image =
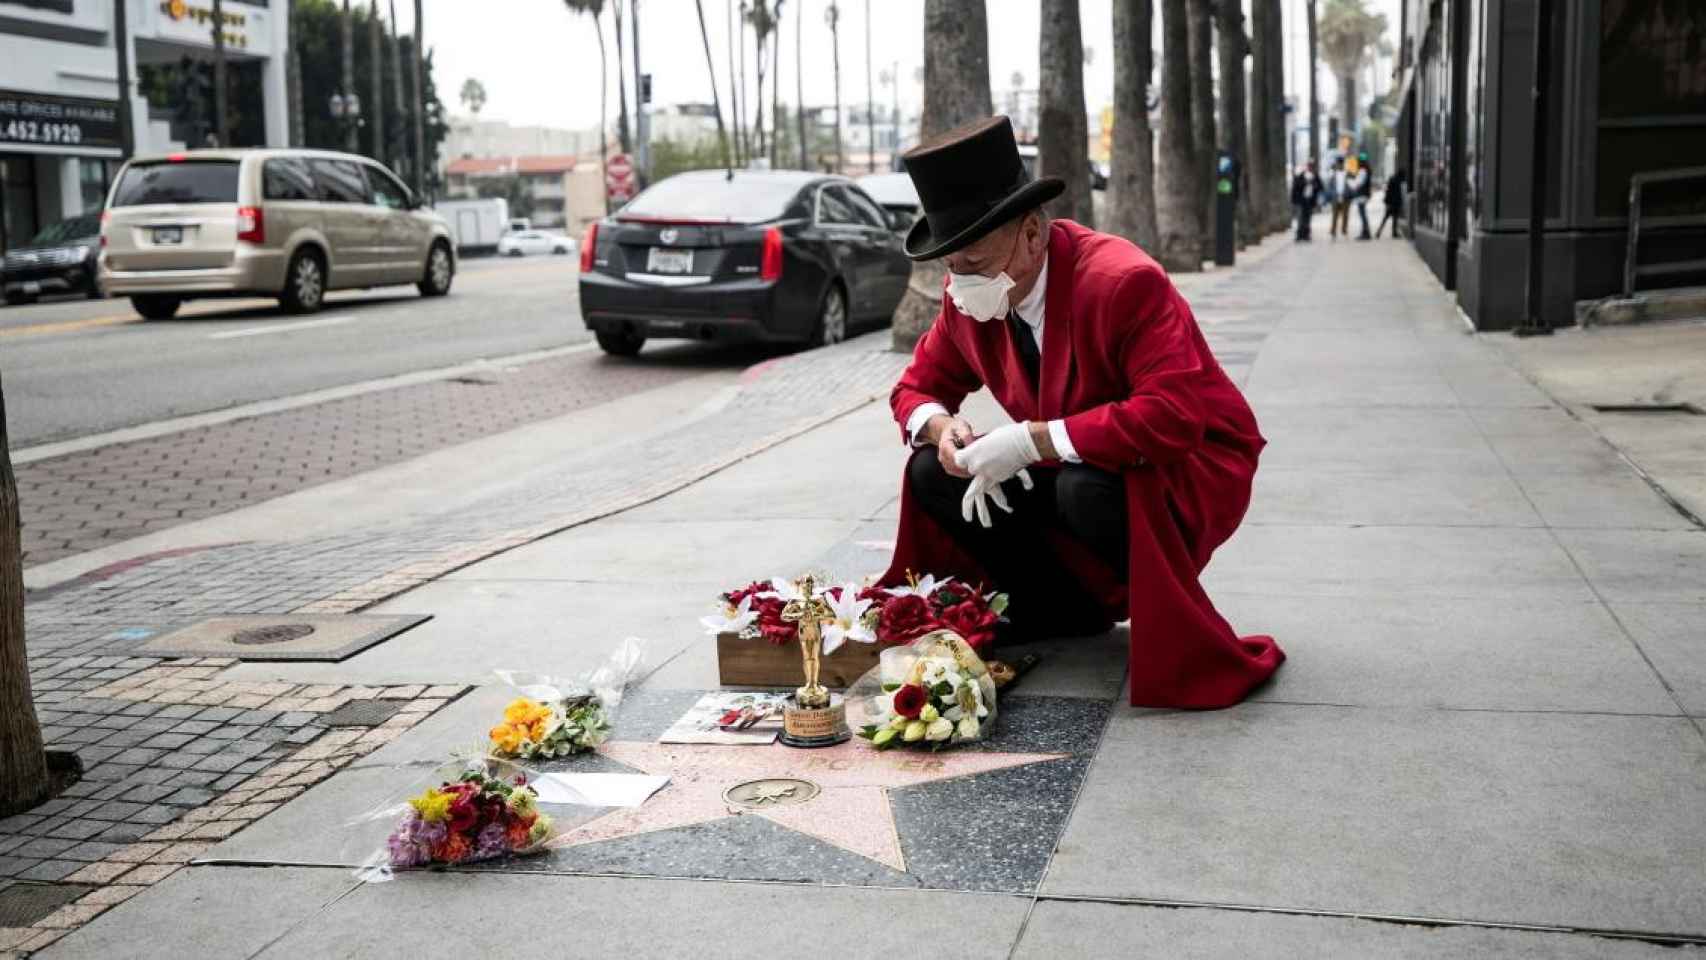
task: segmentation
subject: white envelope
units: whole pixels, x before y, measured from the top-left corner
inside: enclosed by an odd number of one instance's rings
[[[541,804],[568,804],[598,807],[638,807],[669,782],[670,777],[659,775],[608,773],[546,773],[529,776],[529,784],[537,793]]]

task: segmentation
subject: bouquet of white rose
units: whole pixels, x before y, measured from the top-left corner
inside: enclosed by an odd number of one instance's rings
[[[920,637],[909,646],[885,652],[883,663],[854,686],[848,699],[860,702],[864,715],[858,734],[878,749],[917,744],[934,748],[986,738],[996,716],[995,683],[983,661],[965,640],[951,630],[938,630]]]

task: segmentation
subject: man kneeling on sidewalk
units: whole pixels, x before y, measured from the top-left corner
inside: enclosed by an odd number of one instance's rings
[[[1239,637],[1213,607],[1197,579],[1213,553],[1244,517],[1262,439],[1247,403],[1213,358],[1188,306],[1156,262],[1128,241],[1045,215],[1040,206],[1063,192],[1062,180],[1027,178],[1007,118],[996,117],[958,129],[903,156],[925,210],[905,241],[913,260],[945,258],[950,274],[941,310],[891,394],[891,406],[907,440],[918,448],[907,465],[895,559],[883,583],[902,583],[910,572],[954,575],[1008,593],[1015,632],[1023,639],[1096,634],[1129,617],[1131,703],[1144,706],[1218,708],[1237,703],[1272,674],[1285,656],[1271,637]],[[957,411],[967,395],[985,385],[1015,421],[980,436]]]

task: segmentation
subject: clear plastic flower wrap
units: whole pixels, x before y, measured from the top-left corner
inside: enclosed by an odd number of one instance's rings
[[[495,674],[518,693],[489,732],[488,750],[496,757],[531,760],[555,759],[592,751],[610,736],[616,711],[627,685],[639,676],[645,662],[645,641],[629,637],[600,666],[569,681],[523,671],[499,670]]]
[[[988,738],[997,716],[995,681],[982,659],[963,637],[951,630],[941,629],[922,635],[910,644],[884,649],[879,664],[852,685],[847,694],[848,720],[860,736],[879,750],[910,746],[936,748]]]

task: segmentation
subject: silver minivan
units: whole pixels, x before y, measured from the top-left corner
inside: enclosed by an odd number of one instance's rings
[[[102,218],[100,268],[102,286],[110,296],[129,296],[137,313],[148,319],[169,319],[188,298],[260,295],[274,297],[291,313],[318,311],[328,290],[415,283],[424,296],[448,294],[456,266],[453,244],[446,223],[382,165],[362,156],[319,150],[211,149],[132,159],[116,177]]]

